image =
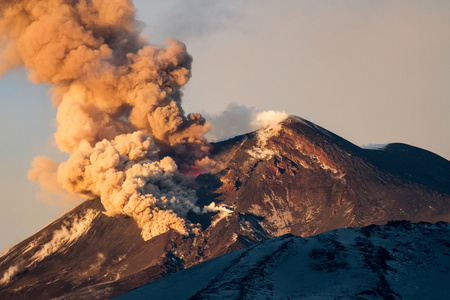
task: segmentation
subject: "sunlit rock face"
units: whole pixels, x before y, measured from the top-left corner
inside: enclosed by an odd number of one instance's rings
[[[292,116],[277,128],[268,128],[215,145],[216,161],[223,161],[218,175],[222,184],[218,190],[221,194],[218,198],[227,204],[236,206],[236,212],[248,216],[253,216],[269,235],[274,236],[290,233],[303,236],[308,236],[343,227],[385,223],[389,220],[436,221],[449,220],[450,208],[450,162],[428,151],[402,144],[391,144],[380,150],[368,150],[360,148],[324,129],[310,122]]]
[[[132,217],[122,214],[110,217],[99,199],[87,201],[0,256],[0,299],[45,299],[62,297],[66,299],[99,298],[112,297],[210,259],[252,245],[258,242],[286,234],[307,237],[340,228],[384,224],[391,220],[425,221],[429,222],[450,221],[450,162],[430,152],[403,144],[391,144],[381,149],[362,149],[311,122],[295,117],[291,117],[278,124],[272,124],[260,130],[212,145],[210,156],[217,163],[212,171],[183,182],[189,191],[195,191],[196,205],[183,218],[197,230],[186,234],[172,228],[144,241],[141,229]]]

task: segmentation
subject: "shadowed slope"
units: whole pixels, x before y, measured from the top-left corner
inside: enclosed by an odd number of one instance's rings
[[[447,238],[450,232],[450,227],[448,223],[431,224],[427,223],[413,224],[406,222],[392,222],[385,226],[370,226],[359,229],[353,228],[342,229],[307,238],[296,237],[287,235],[265,241],[187,269],[118,297],[117,299],[149,299],[147,298],[180,300],[189,299],[377,299],[445,299],[450,291],[448,284],[450,277],[450,245]]]

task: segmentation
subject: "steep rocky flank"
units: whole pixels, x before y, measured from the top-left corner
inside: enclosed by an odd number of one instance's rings
[[[358,147],[322,128],[305,120],[293,117],[284,122],[281,128],[264,130],[243,136],[218,144],[215,148],[217,160],[223,160],[222,170],[217,174],[223,184],[218,190],[221,194],[218,198],[227,204],[236,206],[236,212],[255,217],[266,232],[273,236],[291,233],[296,235],[307,236],[343,227],[385,223],[389,220],[436,221],[449,220],[450,212],[450,162],[425,150],[402,144],[391,144],[380,150],[369,150]]]
[[[196,188],[199,199],[197,205],[204,206],[214,202],[221,208],[221,212],[198,215],[192,212],[188,216],[193,222],[202,224],[202,233],[186,237],[174,231],[167,232],[147,241],[142,240],[139,229],[133,220],[124,216],[115,218],[105,216],[99,199],[87,201],[19,244],[0,257],[0,299],[48,299],[54,297],[69,299],[112,297],[185,268],[253,244],[259,241],[289,233],[300,236],[310,236],[343,227],[360,227],[372,224],[384,224],[391,220],[425,221],[429,222],[450,221],[450,162],[428,151],[402,144],[391,144],[380,150],[362,149],[314,124],[296,117],[291,117],[278,126],[267,128],[212,145],[212,154],[217,163],[216,169],[210,174],[199,175],[191,184]]]

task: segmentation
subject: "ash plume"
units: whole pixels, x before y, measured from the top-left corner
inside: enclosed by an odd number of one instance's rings
[[[82,198],[78,195],[69,193],[59,184],[57,180],[59,163],[52,160],[44,156],[39,156],[34,158],[31,164],[32,166],[28,173],[28,179],[33,182],[38,182],[42,190],[36,195],[36,199],[47,203],[51,205],[70,208],[76,203],[79,203]]]
[[[44,188],[59,191],[59,187],[89,198],[100,197],[108,215],[126,214],[133,217],[142,229],[142,236],[147,239],[173,228],[183,234],[189,233],[194,226],[184,219],[189,209],[200,210],[195,205],[195,192],[186,186],[185,177],[180,173],[199,172],[207,170],[215,163],[207,156],[209,145],[203,136],[210,126],[200,114],[185,114],[181,106],[181,87],[189,80],[192,59],[183,43],[168,39],[166,48],[151,46],[140,32],[138,23],[135,18],[135,8],[130,0],[12,0],[0,2],[0,76],[17,66],[24,66],[29,72],[29,79],[36,84],[43,83],[52,84],[52,103],[58,108],[57,115],[58,126],[54,137],[59,150],[72,154],[67,162],[56,165],[43,158],[36,158],[34,165],[50,167],[36,167],[28,173],[30,178],[44,183]],[[160,150],[174,157],[160,157]]]

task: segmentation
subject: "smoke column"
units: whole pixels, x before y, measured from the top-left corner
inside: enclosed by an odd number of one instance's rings
[[[215,163],[207,157],[209,147],[203,135],[208,131],[209,126],[200,114],[185,114],[181,107],[181,88],[189,79],[192,59],[186,51],[185,45],[175,40],[168,40],[166,49],[149,45],[146,38],[140,34],[139,25],[135,18],[135,9],[131,0],[9,0],[0,2],[0,76],[14,67],[23,65],[29,72],[29,79],[36,84],[47,83],[52,85],[52,102],[57,108],[57,130],[54,137],[59,149],[71,155],[68,161],[54,165],[47,158],[37,157],[34,162],[35,166],[52,166],[45,169],[45,176],[40,175],[41,170],[35,167],[29,174],[29,178],[38,181],[45,177],[44,186],[51,186],[47,179],[54,178],[64,190],[82,195],[90,199],[100,197],[107,214],[111,216],[123,214],[133,217],[141,228],[143,238],[147,240],[172,228],[183,234],[190,233],[195,226],[184,219],[189,210],[200,211],[195,205],[195,193],[186,186],[184,173],[205,171]],[[167,153],[171,155],[160,159],[161,153]]]

